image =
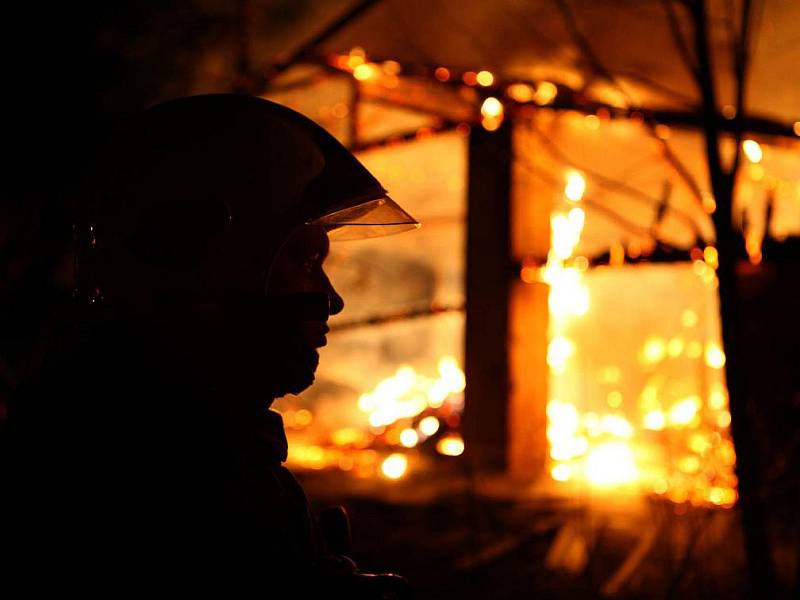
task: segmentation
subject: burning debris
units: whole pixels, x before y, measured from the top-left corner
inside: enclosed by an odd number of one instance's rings
[[[361,478],[381,476],[394,480],[402,478],[416,466],[428,462],[435,453],[444,456],[460,456],[464,450],[464,442],[459,432],[465,384],[464,373],[454,357],[445,355],[438,362],[436,374],[432,376],[419,373],[411,366],[401,366],[394,374],[380,381],[371,391],[361,394],[351,407],[367,416],[368,427],[347,427],[331,431],[317,444],[290,443],[288,463],[292,466],[301,469],[318,469],[335,468],[350,472]],[[287,428],[302,430],[312,424],[313,416],[309,410],[288,408],[282,412]]]

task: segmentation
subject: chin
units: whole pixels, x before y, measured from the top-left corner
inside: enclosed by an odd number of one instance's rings
[[[274,393],[276,398],[288,395],[297,395],[310,387],[314,383],[315,378],[313,373],[305,377],[301,378],[299,377],[295,378],[291,381],[281,382],[276,385],[276,388]]]
[[[282,367],[276,374],[275,388],[274,392],[276,398],[289,394],[296,395],[309,388],[315,382],[315,375],[320,357],[315,349],[309,352],[305,353],[303,357],[287,357],[286,363]]]

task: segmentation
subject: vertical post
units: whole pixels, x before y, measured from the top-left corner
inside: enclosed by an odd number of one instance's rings
[[[526,276],[524,282],[519,272],[512,280],[510,292],[509,358],[510,364],[508,473],[516,482],[527,483],[537,480],[545,473],[548,446],[546,434],[547,426],[546,410],[550,372],[546,360],[547,354],[549,310],[548,304],[549,286],[535,277]],[[516,264],[523,266],[531,259],[534,265],[542,263],[550,250],[550,215],[553,208],[551,194],[543,192],[540,182],[525,165],[539,148],[533,137],[524,125],[518,124],[514,140],[514,153],[513,188],[511,210],[511,252]]]
[[[510,279],[510,208],[512,161],[512,126],[507,120],[495,132],[489,132],[480,127],[474,127],[469,137],[468,186],[465,364],[466,378],[464,429],[467,457],[474,468],[482,472],[500,472],[507,468],[509,398],[508,328]]]

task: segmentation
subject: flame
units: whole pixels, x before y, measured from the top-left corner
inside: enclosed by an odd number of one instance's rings
[[[454,356],[445,355],[438,360],[435,376],[431,377],[419,373],[409,365],[400,366],[394,374],[379,381],[371,391],[361,394],[356,401],[357,409],[365,414],[370,428],[347,427],[334,430],[329,435],[326,443],[310,444],[292,440],[287,461],[292,467],[303,469],[337,469],[350,472],[356,478],[370,478],[381,476],[391,480],[400,479],[406,475],[412,460],[416,461],[427,449],[448,456],[460,456],[464,451],[464,440],[454,429],[458,426],[463,408],[463,395],[466,385],[465,374]],[[297,410],[290,408],[282,412],[285,423],[291,422],[298,430],[297,421],[311,423],[313,414],[306,409]],[[425,446],[430,437],[432,442]]]
[[[651,373],[636,402],[627,406],[621,385],[624,375],[619,366],[600,363],[596,372],[597,386],[614,386],[603,390],[605,401],[598,412],[583,411],[577,399],[566,396],[581,388],[572,379],[599,357],[582,355],[572,326],[589,312],[591,295],[575,254],[585,225],[585,211],[575,204],[582,200],[586,185],[585,178],[576,171],[567,171],[563,202],[551,214],[551,245],[546,266],[537,268],[539,279],[549,284],[550,327],[547,360],[554,383],[551,388],[559,394],[547,403],[547,439],[549,444],[550,476],[557,482],[584,482],[601,487],[625,486],[664,496],[672,501],[731,507],[736,501],[736,481],[732,471],[735,460],[733,446],[725,437],[730,420],[724,383],[711,383],[706,405],[700,395],[689,395],[669,401],[672,385],[666,378],[674,361],[701,360],[712,372],[722,370],[726,356],[718,342],[698,340],[700,318],[697,312],[688,308],[679,313],[680,332],[664,336],[654,332],[644,338],[638,350],[638,358],[644,373]],[[711,289],[717,285],[718,252],[712,245],[693,254],[695,274]],[[637,244],[631,244],[627,250],[632,256],[642,252]],[[676,451],[672,460],[668,448]],[[616,254],[625,254],[620,245]]]

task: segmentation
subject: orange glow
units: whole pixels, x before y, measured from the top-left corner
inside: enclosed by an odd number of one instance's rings
[[[747,172],[748,176],[754,181],[758,182],[763,180],[765,176],[765,171],[763,165],[753,163],[748,165]]]
[[[800,121],[798,121],[793,124],[793,130],[795,134],[796,135],[800,137]]]
[[[481,114],[485,117],[499,117],[503,115],[504,111],[502,103],[496,98],[491,96],[486,98],[481,107]]]
[[[636,466],[632,451],[629,445],[623,442],[607,442],[596,447],[590,452],[587,461],[587,479],[591,482],[600,486],[630,483],[636,480],[638,476],[638,470]]]
[[[666,424],[666,419],[663,413],[659,411],[654,411],[647,413],[644,417],[644,428],[655,431],[659,431],[663,430]]]
[[[561,482],[565,482],[569,480],[572,475],[571,470],[568,465],[564,464],[556,464],[551,469],[551,475],[554,480]]]
[[[599,129],[600,125],[600,119],[597,115],[592,114],[584,116],[584,123],[587,129],[595,131]]]
[[[714,342],[710,342],[706,345],[705,354],[705,360],[707,365],[713,369],[720,369],[725,365],[726,359],[725,354],[720,346]]]
[[[353,77],[359,81],[367,81],[381,76],[381,69],[376,65],[372,63],[365,63],[357,66],[353,71]]]
[[[704,194],[702,198],[702,206],[705,212],[709,214],[713,214],[716,210],[717,206],[716,202],[713,196],[709,194]]]
[[[668,342],[667,347],[667,351],[668,355],[672,358],[676,358],[681,355],[684,349],[685,345],[683,339],[679,337],[674,337]]]
[[[419,441],[419,436],[415,429],[407,428],[400,433],[400,442],[404,447],[411,448],[415,447]]]
[[[346,58],[346,62],[347,68],[352,71],[365,62],[366,55],[364,49],[360,47],[355,47],[350,50],[349,54]]]
[[[763,158],[763,152],[759,143],[751,139],[747,139],[742,142],[742,149],[748,160],[752,163],[760,163]]]
[[[553,481],[582,483],[601,488],[620,486],[665,497],[673,502],[730,507],[735,503],[736,481],[731,470],[736,461],[733,446],[726,437],[730,422],[724,380],[719,379],[725,354],[716,338],[706,338],[706,322],[695,306],[677,311],[669,328],[660,329],[656,326],[635,345],[626,343],[641,374],[629,365],[620,367],[604,361],[617,360],[613,353],[605,355],[606,342],[589,338],[578,313],[552,310],[547,358],[551,371],[551,396],[546,409],[549,473]],[[558,251],[558,236],[554,234],[551,249],[552,259],[544,270],[545,279],[558,282],[551,289],[551,300],[571,271],[556,259],[570,253],[574,239]],[[704,286],[709,277],[715,277],[714,269],[706,262],[714,263],[716,249],[697,249],[697,269]],[[690,376],[698,368],[706,370],[701,381],[710,381],[693,389],[678,373],[684,372]],[[631,377],[640,377],[643,385],[631,394]],[[553,232],[559,232],[567,217],[561,213],[564,220],[554,220]],[[593,369],[590,385],[586,385],[586,369]],[[586,282],[587,296],[594,293]],[[691,278],[692,269],[684,271]],[[603,402],[598,404],[598,391]]]
[[[381,471],[385,477],[394,480],[401,478],[407,473],[408,463],[407,457],[403,454],[395,453],[388,456],[381,464]]]
[[[558,91],[557,87],[553,83],[545,81],[538,85],[533,99],[536,104],[543,106],[551,104],[556,98]]]
[[[659,139],[663,140],[667,140],[670,138],[671,134],[670,128],[666,125],[662,124],[655,125],[655,134]]]
[[[481,111],[482,118],[481,122],[483,127],[489,131],[493,131],[499,128],[504,118],[504,108],[502,103],[495,97],[488,97],[482,102]]]
[[[420,432],[426,436],[432,436],[439,430],[440,426],[439,420],[433,416],[429,416],[422,419],[419,424],[419,428]]]
[[[564,193],[567,199],[573,202],[577,202],[581,200],[586,188],[586,181],[582,174],[578,171],[572,170],[567,173],[566,178],[566,183]]]
[[[346,104],[342,102],[334,104],[331,110],[332,115],[337,118],[343,118],[347,116],[349,112],[349,110]]]
[[[717,269],[719,265],[718,260],[718,253],[717,249],[713,246],[707,246],[703,252],[705,262],[712,268]]]
[[[475,86],[477,83],[477,74],[472,71],[466,71],[462,76],[462,80],[466,85],[471,86]]]
[[[494,77],[492,73],[483,69],[482,71],[478,72],[476,76],[476,80],[478,84],[484,87],[490,87],[494,82]]]
[[[437,452],[446,456],[458,456],[462,454],[465,448],[463,439],[459,435],[451,434],[440,439],[436,446]]]
[[[389,60],[382,63],[382,71],[388,75],[399,75],[402,69],[400,63],[392,60]]]
[[[762,236],[755,232],[748,232],[745,237],[745,244],[749,259],[752,264],[756,265],[760,263],[762,259],[762,254],[761,250],[762,242]]]
[[[558,336],[551,340],[548,345],[547,354],[547,363],[554,372],[563,371],[569,358],[575,353],[575,345],[568,339],[562,336]]]
[[[532,102],[535,92],[533,88],[529,85],[524,83],[516,83],[509,86],[506,91],[508,96],[517,102],[522,103]]]
[[[730,426],[732,419],[730,413],[726,411],[723,411],[718,414],[717,419],[717,425],[721,428],[726,428]]]
[[[673,427],[693,426],[698,418],[698,413],[701,407],[700,399],[695,396],[691,396],[676,403],[670,410],[668,416],[668,421]]]
[[[435,70],[434,75],[437,80],[441,82],[448,82],[451,76],[450,72],[447,68],[443,67],[439,67]]]
[[[642,362],[645,364],[654,364],[663,360],[667,353],[667,346],[665,340],[655,336],[648,339],[645,343],[642,349]]]

